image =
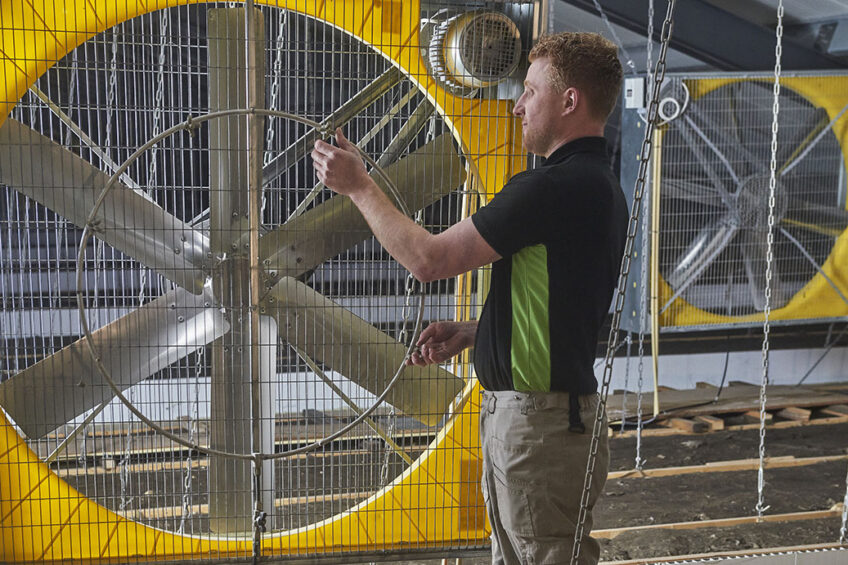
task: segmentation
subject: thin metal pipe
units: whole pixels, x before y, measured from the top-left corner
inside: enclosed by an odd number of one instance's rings
[[[345,124],[356,115],[371,104],[402,79],[402,74],[396,67],[392,67],[319,123],[310,120],[301,122],[312,127],[312,131],[307,132],[274,158],[268,165],[263,168],[263,186],[267,185],[284,174],[290,163],[298,161],[310,151],[315,140],[331,132],[335,127]]]
[[[112,399],[110,399],[103,402],[96,408],[69,434],[65,438],[56,448],[55,450],[44,459],[44,463],[49,465],[55,461],[58,457],[77,436],[108,406]]]
[[[84,144],[108,166],[111,171],[116,171],[119,167],[103,149],[75,123],[71,117],[67,114],[42,91],[37,86],[32,85],[29,90],[45,104]],[[145,195],[146,198],[150,199],[149,195],[142,191],[140,185],[133,180],[128,174],[124,173],[121,177],[121,181],[129,187]]]
[[[318,377],[342,400],[360,417],[364,411],[339,387],[335,384],[307,353],[292,345],[291,346],[295,351]],[[413,461],[411,457],[370,417],[365,417],[362,422],[366,424],[398,454],[407,464],[411,465]]]
[[[424,100],[416,109],[377,161],[380,166],[385,166],[396,159],[402,149],[399,145],[408,145],[414,137],[426,123],[426,119],[433,113],[433,106]],[[388,121],[392,118],[418,93],[414,90],[410,90],[389,112],[355,144],[361,150],[383,129]],[[323,183],[318,183],[290,215],[287,221],[292,219],[303,213],[309,205],[322,191],[324,187]],[[423,107],[424,111],[418,111]]]

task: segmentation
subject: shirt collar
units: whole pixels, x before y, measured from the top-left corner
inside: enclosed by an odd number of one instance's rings
[[[605,157],[608,155],[606,138],[602,137],[596,137],[584,137],[573,140],[557,148],[548,158],[543,160],[543,164],[547,165],[551,165],[559,163],[571,156],[577,153],[587,152],[592,153],[599,153]]]

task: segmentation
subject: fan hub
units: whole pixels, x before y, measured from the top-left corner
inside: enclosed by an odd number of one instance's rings
[[[769,175],[758,174],[743,180],[736,195],[735,202],[739,225],[756,229],[768,229],[770,182]],[[777,179],[775,189],[774,223],[778,223],[785,214],[788,207],[787,191],[779,179]]]

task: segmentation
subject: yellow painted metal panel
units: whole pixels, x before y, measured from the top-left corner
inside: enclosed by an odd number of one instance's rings
[[[40,462],[0,413],[0,533],[3,544],[0,560],[11,563],[69,559],[219,558],[251,555],[251,541],[175,535],[131,522],[81,496]],[[478,386],[467,387],[465,401],[424,457],[388,487],[352,511],[303,529],[264,537],[262,549],[271,554],[293,554],[485,542],[489,534],[477,510],[460,517],[461,501],[478,500],[478,488],[473,481],[477,443]],[[507,178],[523,168],[523,151],[509,101],[473,101],[455,97],[442,90],[428,74],[417,48],[419,2],[348,0],[301,0],[288,2],[257,2],[285,8],[322,19],[366,41],[404,70],[428,96],[454,131],[487,198],[499,190]],[[156,9],[192,3],[174,0],[142,1],[112,0],[38,1],[14,0],[0,4],[0,55],[4,88],[0,109],[0,123],[39,76],[78,45],[114,25]]]

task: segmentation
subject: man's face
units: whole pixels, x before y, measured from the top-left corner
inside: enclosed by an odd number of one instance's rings
[[[518,100],[512,112],[522,120],[523,141],[526,149],[534,154],[547,157],[554,148],[555,136],[555,125],[558,121],[560,115],[562,100],[562,94],[554,91],[548,79],[548,71],[550,64],[549,58],[543,57],[534,60],[529,67],[524,84],[524,91]]]

